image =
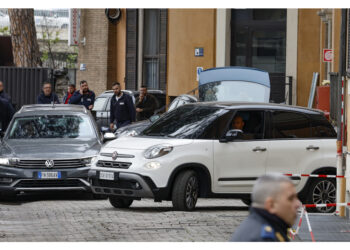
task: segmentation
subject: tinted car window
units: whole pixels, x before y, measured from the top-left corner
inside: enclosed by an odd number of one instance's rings
[[[222,138],[226,132],[230,122],[232,118],[232,112],[228,112],[219,117],[210,125],[206,128],[202,135],[199,139],[205,139],[218,140]]]
[[[245,140],[262,139],[264,138],[264,125],[265,121],[264,116],[264,111],[253,111],[246,110],[242,111],[238,111],[233,118],[230,124],[230,129],[236,129],[233,122],[238,116],[241,117],[244,123],[243,130],[242,128],[243,134],[243,139]]]
[[[141,136],[164,136],[178,138],[182,138],[195,139],[200,138],[203,133],[210,124],[220,116],[228,112],[228,110],[221,109],[216,107],[208,107],[189,105],[185,105],[187,106],[182,106],[170,112],[163,116],[149,127],[142,132]]]
[[[278,111],[272,112],[272,138],[311,138],[311,126],[309,118],[305,115],[300,113],[292,112]]]
[[[66,115],[44,115],[46,116],[23,117],[16,118],[14,122],[12,127],[10,128],[9,139],[31,139],[54,138],[74,138],[78,139],[85,138],[96,138],[93,128],[88,116]]]
[[[320,115],[313,115],[315,116],[311,116],[311,125],[312,137],[321,138],[334,138],[337,136],[335,131],[332,126],[324,116]]]

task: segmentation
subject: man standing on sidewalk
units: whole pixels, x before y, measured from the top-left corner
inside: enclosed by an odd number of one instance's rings
[[[135,107],[132,99],[129,95],[122,92],[121,89],[120,83],[116,82],[114,82],[112,86],[114,93],[113,97],[111,98],[110,115],[110,130],[113,131],[114,129],[114,122],[116,125],[117,129],[126,125],[130,124],[135,121]]]
[[[47,82],[44,82],[42,89],[42,91],[37,98],[37,104],[49,104],[53,103],[58,104],[60,103],[58,98],[56,94],[52,92],[52,87],[51,83]]]
[[[287,177],[281,174],[268,174],[260,177],[255,183],[252,194],[252,206],[250,209],[250,214],[246,220],[240,225],[233,235],[231,241],[249,242],[252,241],[289,241],[287,234],[287,229],[294,224],[297,215],[297,211],[301,204],[297,197],[297,194],[294,186],[291,180]]]
[[[157,102],[156,98],[152,95],[147,93],[147,87],[145,86],[141,86],[140,91],[139,97],[137,98],[135,102],[136,110],[136,115],[137,121],[145,120],[150,118],[154,113],[154,112],[157,108]]]
[[[63,99],[63,103],[65,104],[69,104],[68,103],[70,99],[73,95],[76,89],[74,84],[69,84],[68,86],[68,90],[66,94]]]
[[[68,103],[71,104],[84,105],[88,110],[92,110],[93,108],[94,103],[95,99],[95,94],[93,91],[89,90],[88,86],[87,81],[83,80],[80,83],[80,90],[76,91],[70,99]]]

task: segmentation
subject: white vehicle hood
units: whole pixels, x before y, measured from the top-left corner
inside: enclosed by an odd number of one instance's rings
[[[193,139],[171,139],[167,138],[161,139],[163,138],[141,137],[137,137],[125,136],[127,137],[122,137],[112,141],[107,144],[104,148],[105,150],[112,149],[125,149],[144,150],[152,146],[162,144],[169,144],[175,147],[178,146],[187,145],[193,143]]]

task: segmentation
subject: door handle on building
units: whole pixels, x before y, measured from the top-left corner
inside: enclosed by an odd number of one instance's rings
[[[251,151],[258,152],[262,152],[266,151],[266,148],[261,147],[257,147],[255,148]]]

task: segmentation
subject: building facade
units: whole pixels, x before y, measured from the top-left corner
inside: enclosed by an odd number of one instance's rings
[[[318,85],[329,78],[329,72],[337,72],[338,68],[341,9],[121,9],[121,16],[117,22],[109,22],[104,9],[82,9],[80,35],[81,39],[85,38],[85,44],[79,44],[78,65],[87,66],[77,73],[77,80],[86,79],[92,88],[98,93],[111,88],[112,81],[118,81],[127,89],[137,89],[143,84],[152,89],[165,90],[170,101],[172,97],[189,92],[197,88],[197,67],[207,69],[212,67],[239,66],[255,67],[269,72],[271,81],[271,100],[278,103],[284,102],[307,107],[313,72],[319,72]],[[334,57],[332,62],[323,62],[323,49],[332,49]]]

